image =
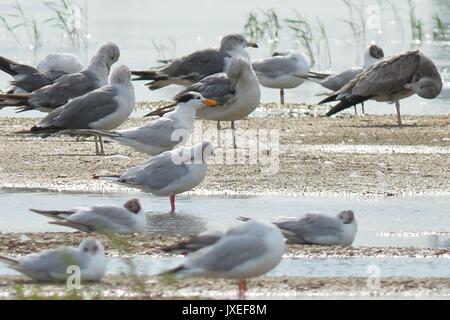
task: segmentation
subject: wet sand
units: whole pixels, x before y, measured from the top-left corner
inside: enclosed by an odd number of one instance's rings
[[[410,195],[450,195],[450,116],[404,116],[405,127],[399,128],[395,123],[395,116],[374,116],[354,117],[348,114],[335,118],[325,118],[321,116],[325,109],[301,105],[290,105],[281,110],[276,104],[263,105],[265,117],[253,117],[239,122],[237,136],[254,136],[257,130],[277,130],[280,139],[279,158],[276,148],[262,144],[258,158],[254,163],[243,143],[236,152],[232,149],[230,130],[221,130],[221,138],[229,137],[226,149],[216,147],[216,156],[213,160],[206,180],[192,192],[198,194],[234,195],[273,194],[296,195],[383,196]],[[14,133],[30,128],[37,119],[19,118],[0,118],[0,149],[2,156],[0,167],[0,190],[32,190],[78,192],[120,192],[128,189],[106,182],[92,179],[93,174],[120,174],[128,167],[139,164],[146,160],[147,156],[115,143],[105,143],[107,156],[95,156],[93,141],[76,142],[74,137],[42,138]],[[194,137],[204,132],[204,137],[217,134],[215,122],[195,121]],[[140,117],[131,119],[124,124],[124,128],[139,125],[147,121]]]

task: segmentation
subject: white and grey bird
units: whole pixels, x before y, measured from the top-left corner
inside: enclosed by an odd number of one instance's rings
[[[46,56],[38,63],[37,67],[18,63],[0,55],[0,70],[12,76],[11,87],[7,90],[7,94],[32,92],[52,83],[64,75],[80,72],[84,68],[77,58],[74,54],[68,53],[51,53]]]
[[[323,74],[312,72],[306,78],[311,81],[315,82],[319,84],[323,87],[334,92],[338,91],[358,75],[371,66],[379,61],[384,58],[384,53],[383,49],[379,46],[373,42],[367,49],[364,56],[364,61],[362,66],[353,67],[342,72],[334,75]],[[364,107],[364,103],[362,103],[362,113],[365,114]],[[355,114],[356,112],[356,105],[355,107]]]
[[[133,167],[128,169],[120,176],[108,175],[95,176],[95,178],[109,180],[130,187],[140,189],[158,196],[170,196],[171,209],[171,213],[175,213],[175,195],[188,191],[194,188],[202,182],[206,176],[208,167],[207,161],[213,153],[213,145],[209,142],[202,142],[190,147],[182,147],[169,151],[164,152],[150,159],[142,165]]]
[[[151,121],[141,126],[117,131],[81,130],[64,130],[61,134],[99,135],[109,138],[119,143],[130,147],[139,152],[154,156],[183,144],[189,139],[192,129],[196,111],[203,106],[213,107],[219,104],[214,100],[204,98],[201,94],[194,92],[189,92],[178,96],[175,103],[176,107],[174,111],[167,113],[162,117]]]
[[[255,73],[247,59],[238,56],[230,59],[227,66],[226,73],[219,73],[205,78],[180,92],[175,98],[187,92],[193,91],[201,94],[206,98],[218,101],[219,105],[213,108],[203,107],[196,112],[199,119],[218,121],[218,130],[221,130],[220,121],[231,121],[231,127],[233,131],[233,143],[236,148],[235,127],[233,122],[243,119],[255,110],[259,106],[261,94],[258,80]],[[153,115],[160,115],[167,111],[167,106],[151,113]]]
[[[15,258],[0,255],[0,262],[6,263],[7,266],[39,282],[46,282],[65,281],[73,272],[68,267],[75,266],[79,268],[82,281],[100,281],[103,277],[106,271],[106,261],[105,252],[102,244],[98,241],[94,239],[89,238],[82,241],[77,248],[71,247],[61,247],[54,249]]]
[[[139,71],[132,71],[133,75],[138,77],[132,80],[147,80],[152,81],[146,85],[152,90],[160,89],[169,85],[174,84],[185,86],[189,86],[210,75],[223,72],[225,68],[225,60],[234,56],[242,56],[249,59],[249,55],[245,48],[250,47],[258,48],[257,44],[249,41],[243,36],[239,34],[230,34],[222,38],[220,48],[207,49],[196,51],[186,56],[174,60],[167,65],[157,70]]]
[[[100,205],[89,207],[83,207],[66,210],[47,210],[31,209],[29,210],[52,219],[49,223],[51,224],[69,227],[83,232],[116,233],[122,234],[131,233],[143,233],[146,229],[146,216],[139,203],[138,199],[130,199],[122,206]]]
[[[323,245],[330,246],[334,245],[349,246],[353,243],[357,230],[357,224],[355,215],[353,211],[349,210],[341,212],[334,216],[321,214],[308,214],[298,217],[294,217],[280,218],[272,221],[281,231],[289,243],[293,244],[314,245]],[[250,218],[241,217],[240,220],[246,221]]]
[[[54,133],[68,129],[85,129],[110,130],[119,127],[122,123],[126,121],[134,108],[135,102],[134,88],[131,82],[131,74],[129,68],[123,65],[116,68],[112,73],[109,85],[104,86],[72,100],[63,106],[56,109],[50,113],[27,132],[26,133],[38,134],[42,133],[47,134]],[[96,146],[96,154],[104,154],[102,139],[98,135],[98,140],[100,144],[100,152],[97,143],[97,135],[94,135]]]
[[[185,262],[179,266],[163,274],[173,274],[176,278],[197,277],[216,278],[235,279],[239,279],[239,298],[244,298],[246,289],[246,279],[261,276],[269,272],[279,264],[286,249],[285,239],[279,229],[274,224],[252,220],[231,228],[216,241],[188,255]]]
[[[418,50],[396,54],[396,55],[385,58],[358,75],[342,88],[329,97],[321,101],[320,104],[336,101],[340,101],[327,113],[327,117],[333,115],[343,110],[360,103],[369,100],[392,103],[396,106],[398,126],[402,125],[400,110],[400,100],[416,94],[421,97],[427,99],[434,99],[440,94],[443,84],[441,76],[436,66],[430,58]]]
[[[1,94],[0,99],[5,101],[0,102],[0,106],[18,106],[20,111],[37,110],[45,112],[50,112],[57,108],[66,104],[71,100],[108,84],[108,78],[111,66],[118,61],[120,55],[120,51],[117,45],[113,43],[107,43],[100,47],[92,59],[88,67],[80,72],[64,75],[59,78],[51,84],[27,94]]]
[[[258,78],[259,82],[263,87],[280,89],[280,101],[281,105],[284,105],[284,90],[295,88],[304,83],[306,77],[310,71],[310,63],[304,54],[295,50],[286,50],[284,51],[274,52],[272,57],[253,61],[252,66]]]

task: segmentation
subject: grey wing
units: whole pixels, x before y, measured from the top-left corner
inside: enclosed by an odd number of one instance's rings
[[[130,217],[126,211],[126,209],[114,206],[94,206],[90,209],[80,211],[70,217],[69,220],[84,225],[88,226],[94,229],[101,227],[108,227],[112,225],[119,225],[129,227],[134,227],[134,221]]]
[[[19,258],[19,270],[33,277],[37,277],[43,280],[49,280],[53,278],[63,278],[68,275],[66,272],[69,265],[77,265],[81,268],[86,268],[86,261],[81,256],[77,250],[73,248],[57,248],[59,249],[45,251],[38,254],[35,254]]]
[[[54,110],[38,123],[37,127],[44,128],[75,129],[90,129],[90,124],[114,112],[118,107],[118,102],[114,99],[115,93],[114,89],[108,86],[95,90],[75,99],[72,100],[62,107],[58,108]]]
[[[192,268],[200,268],[212,272],[226,272],[251,260],[259,257],[264,254],[267,248],[262,243],[261,239],[258,237],[248,235],[246,236],[225,236],[210,248],[206,248],[202,251],[192,254],[191,258],[185,265]]]
[[[291,59],[285,58],[268,58],[263,60],[253,62],[252,65],[254,70],[257,75],[263,75],[269,78],[276,78],[287,74],[291,74],[295,72],[297,68],[296,62]]]
[[[227,77],[225,73],[219,73],[207,77],[180,92],[175,98],[187,92],[192,91],[198,92],[202,94],[205,98],[212,99],[216,100],[222,104],[228,104],[235,94],[231,91],[230,82]]]
[[[308,214],[301,218],[286,219],[274,222],[281,230],[290,242],[301,243],[313,243],[317,238],[337,235],[342,231],[337,221],[332,217],[322,215]]]
[[[167,118],[162,117],[137,128],[133,128],[119,131],[120,136],[125,138],[134,140],[144,144],[152,144],[150,145],[165,147],[170,146],[172,147],[177,145],[181,141],[174,141],[172,138],[172,133],[178,128],[175,124],[173,119]]]
[[[160,73],[167,75],[172,78],[181,78],[190,80],[194,82],[199,80],[207,76],[217,73],[222,72],[224,67],[224,56],[216,49],[206,49],[204,50],[200,50],[183,57],[176,59],[167,66],[159,70]]]
[[[83,95],[98,88],[97,80],[93,74],[88,71],[84,71],[79,73],[65,75],[59,78],[52,84],[41,88],[32,93],[29,100],[31,105],[41,107],[54,109],[66,104],[69,100]]]
[[[365,70],[361,67],[355,67],[357,68],[352,68],[335,75],[330,76],[321,81],[320,83],[323,87],[332,91],[337,91],[344,87],[347,83],[353,79],[359,74]]]
[[[383,60],[364,71],[339,91],[340,96],[354,95],[356,96],[371,97],[379,95],[383,95],[404,90],[405,85],[411,81],[420,63],[420,55],[418,51],[410,51],[410,52],[399,54]]]
[[[172,159],[172,152],[165,152],[152,158],[147,162],[141,166],[130,168],[120,177],[119,182],[120,182],[145,186],[151,189],[161,189],[167,186],[186,174],[187,174],[189,170],[185,163],[175,164]]]

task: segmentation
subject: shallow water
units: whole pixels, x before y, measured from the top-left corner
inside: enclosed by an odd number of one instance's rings
[[[284,277],[288,276],[299,277],[367,277],[375,271],[382,277],[407,277],[418,278],[439,277],[441,278],[450,277],[450,258],[387,258],[365,257],[337,258],[287,258],[285,257],[279,265],[267,275],[274,277]],[[108,258],[108,264],[107,275],[117,275],[135,273],[142,275],[156,275],[164,271],[177,266],[183,262],[184,258],[180,256],[173,257],[137,256],[125,261],[124,259],[118,258]],[[4,265],[0,264],[0,275],[17,275],[18,273],[5,267]]]
[[[148,213],[148,232],[167,234],[192,234],[211,229],[225,229],[238,223],[237,217],[244,216],[267,220],[282,216],[296,216],[306,213],[318,213],[335,214],[343,210],[352,209],[356,214],[358,225],[358,232],[354,241],[354,246],[373,246],[384,247],[388,246],[407,247],[411,246],[434,248],[445,247],[450,248],[450,222],[448,206],[450,197],[426,197],[418,198],[400,197],[375,199],[353,198],[257,197],[239,197],[177,196],[178,214],[174,217],[169,214],[169,200],[162,197],[156,197],[141,193],[104,195],[98,194],[21,193],[0,193],[1,212],[0,217],[0,232],[45,232],[66,231],[70,229],[47,224],[48,219],[27,210],[31,208],[46,209],[62,209],[99,204],[122,204],[131,197],[138,197],[143,207]]]
[[[21,0],[21,4],[27,17],[34,17],[39,23],[43,44],[36,54],[37,61],[49,52],[60,51],[69,51],[77,53],[84,64],[88,63],[89,58],[100,43],[111,40],[117,42],[122,52],[120,62],[136,69],[159,65],[156,60],[176,57],[189,53],[194,50],[218,45],[220,36],[231,32],[243,32],[247,14],[253,10],[274,8],[279,15],[281,22],[287,18],[295,18],[295,10],[308,18],[315,28],[315,20],[317,16],[324,22],[330,43],[332,60],[330,65],[325,56],[324,43],[320,43],[322,53],[315,69],[336,72],[361,64],[362,48],[358,50],[348,25],[343,21],[349,17],[347,7],[340,1],[317,0],[312,2],[307,0],[286,0],[216,1],[198,0],[193,2],[180,0],[158,1],[142,1],[138,0],[120,1],[99,0],[86,2],[81,0],[73,2],[88,6],[88,23],[85,32],[89,37],[86,47],[82,45],[80,50],[72,48],[67,37],[63,37],[59,31],[41,22],[53,16],[42,3],[31,0]],[[366,16],[367,26],[366,43],[375,40],[383,46],[386,55],[418,47],[433,58],[443,75],[445,86],[441,96],[437,99],[429,101],[415,97],[402,101],[402,114],[447,114],[450,106],[450,41],[432,41],[433,23],[432,17],[438,12],[445,25],[450,26],[450,0],[416,0],[416,15],[423,21],[425,34],[423,42],[420,46],[411,42],[411,36],[407,1],[394,1],[399,19],[385,2],[380,15],[380,28],[369,25],[370,17]],[[0,26],[2,45],[0,54],[20,61],[34,64],[35,60],[24,30],[18,29],[18,35],[23,47],[17,44],[12,36]],[[315,95],[323,93],[323,89],[314,84],[308,83],[298,88],[286,91],[286,102],[297,102],[316,103],[322,98]],[[135,85],[137,100],[167,100],[179,91],[181,87],[173,86],[149,93],[141,81]],[[285,25],[280,32],[278,50],[298,46]],[[366,108],[367,113],[395,113],[394,106],[383,103],[368,102]],[[255,59],[270,56],[271,46],[265,38],[259,42],[261,49],[249,49],[251,57]],[[263,89],[261,99],[265,102],[279,101],[278,90]],[[15,0],[6,0],[0,2],[0,12],[5,13],[11,12],[11,7]],[[379,2],[375,0],[365,0],[367,15]],[[5,87],[9,79],[5,74],[0,74],[0,87]],[[0,116],[8,116],[15,115],[11,109],[0,110]],[[30,112],[24,116],[43,116],[37,112]],[[312,45],[318,46],[318,35]]]

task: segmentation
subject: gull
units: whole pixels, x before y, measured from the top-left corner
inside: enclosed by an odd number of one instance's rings
[[[353,243],[357,230],[357,225],[354,211],[348,210],[339,213],[335,216],[320,214],[308,214],[298,217],[279,218],[273,222],[281,231],[286,238],[288,242],[292,244],[321,245],[329,246],[334,245],[349,246]],[[240,220],[246,221],[250,220],[249,218],[241,217]]]
[[[45,112],[50,112],[59,107],[64,105],[72,99],[104,86],[108,84],[108,77],[111,66],[118,61],[120,54],[118,46],[113,43],[106,43],[99,48],[87,68],[78,73],[67,74],[61,77],[51,84],[43,87],[28,94],[1,94],[0,99],[6,100],[0,104],[0,106],[22,106],[20,111],[37,110]]]
[[[13,80],[10,82],[13,87],[7,93],[23,93],[32,92],[45,86],[51,84],[62,76],[68,74],[80,72],[83,68],[77,57],[73,54],[67,53],[51,53],[38,63],[37,67],[32,66],[15,62],[5,57],[0,56],[0,70],[12,76]]]
[[[48,210],[30,209],[30,211],[46,216],[54,220],[48,223],[52,224],[69,227],[85,232],[116,233],[122,234],[131,233],[143,233],[146,229],[146,221],[145,214],[141,208],[138,199],[131,199],[125,203],[122,207],[117,206],[97,205],[97,206],[77,208],[63,211],[55,210]]]
[[[259,82],[263,87],[280,89],[280,102],[283,106],[285,101],[284,96],[284,89],[289,89],[297,87],[306,81],[303,77],[307,76],[310,70],[310,65],[307,59],[303,53],[293,50],[284,50],[286,51],[274,52],[272,57],[253,61],[252,66],[258,78]]]
[[[236,149],[235,128],[234,122],[243,119],[256,109],[260,102],[260,87],[255,73],[252,68],[251,64],[245,58],[239,57],[233,57],[228,62],[226,73],[219,73],[205,78],[180,92],[177,96],[192,91],[201,93],[204,97],[218,101],[219,105],[214,108],[202,107],[197,112],[197,117],[201,119],[217,121],[217,129],[220,130],[220,121],[231,121],[231,126],[233,134],[233,145]],[[164,107],[151,113],[151,115],[155,115],[163,113],[169,107]]]
[[[364,56],[364,62],[362,66],[354,67],[346,70],[338,74],[334,75],[329,75],[312,72],[305,78],[314,82],[319,84],[323,87],[334,92],[338,91],[354,78],[365,70],[379,61],[384,58],[384,50],[373,42],[367,49]],[[363,113],[364,115],[364,103],[362,103]],[[355,114],[356,112],[356,105],[355,107]]]
[[[395,103],[397,114],[397,122],[400,127],[402,124],[400,109],[400,100],[416,94],[425,99],[434,99],[439,95],[442,89],[443,85],[441,77],[436,66],[432,60],[418,50],[396,54],[382,60],[358,75],[342,88],[329,97],[320,102],[320,104],[335,101],[341,101],[325,115],[330,116],[357,104],[371,99],[380,102]]]
[[[231,228],[218,240],[212,244],[188,255],[185,262],[179,266],[162,274],[171,274],[178,278],[195,277],[239,279],[239,299],[245,298],[246,284],[246,279],[260,276],[269,272],[277,266],[281,260],[286,248],[285,240],[280,230],[272,224],[255,220],[252,220]]]
[[[196,112],[200,107],[204,106],[213,107],[217,105],[217,101],[204,98],[201,94],[194,92],[188,92],[178,96],[175,103],[176,107],[174,111],[167,113],[162,117],[149,122],[141,126],[117,131],[81,130],[67,130],[60,132],[60,134],[99,135],[107,137],[119,143],[130,147],[140,152],[153,156],[172,149],[188,140],[191,133]]]
[[[133,109],[135,104],[135,100],[134,89],[130,79],[131,75],[130,71],[127,67],[122,65],[115,69],[112,73],[109,85],[104,86],[72,100],[63,106],[56,109],[50,113],[29,130],[23,133],[40,133],[49,134],[68,129],[94,129],[107,130],[114,129],[118,127],[127,120]],[[102,139],[99,135],[100,151],[99,151],[97,139],[97,135],[94,135],[96,147],[96,154],[104,154]]]
[[[140,189],[158,196],[170,196],[171,209],[171,213],[175,213],[175,195],[191,190],[202,182],[206,176],[208,167],[207,162],[213,152],[213,145],[209,142],[202,142],[190,147],[182,147],[169,151],[164,152],[150,159],[142,165],[129,168],[121,176],[101,175],[97,175],[93,177],[97,179],[109,180],[130,187]]]
[[[235,56],[242,56],[250,59],[248,53],[245,48],[250,47],[258,48],[257,44],[249,41],[239,34],[230,34],[222,38],[220,48],[216,49],[207,49],[196,51],[186,56],[174,60],[167,65],[157,70],[141,71],[132,71],[132,74],[139,77],[132,80],[152,80],[147,85],[151,91],[162,88],[172,84],[176,84],[184,86],[189,86],[210,75],[222,72],[224,71],[226,59]]]
[[[4,256],[0,256],[0,261],[5,263],[11,268],[39,282],[44,282],[65,281],[73,273],[70,268],[74,266],[80,268],[81,281],[100,281],[106,272],[106,261],[105,252],[102,244],[99,241],[89,238],[82,241],[77,248],[71,247],[61,247],[51,250],[47,250],[37,253],[15,258]]]

